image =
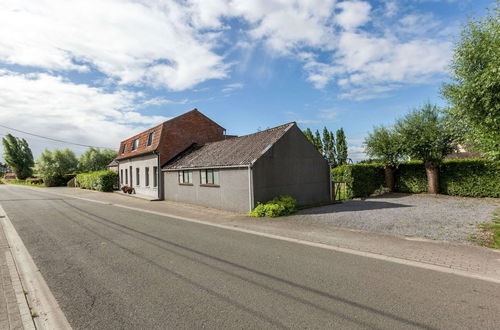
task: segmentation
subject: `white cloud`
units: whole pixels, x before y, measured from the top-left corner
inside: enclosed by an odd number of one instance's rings
[[[222,90],[223,93],[229,93],[242,88],[244,87],[244,84],[242,83],[231,83],[233,84],[229,84],[225,85],[223,89]]]
[[[3,70],[0,74],[0,121],[3,125],[49,137],[85,144],[117,148],[119,141],[132,135],[146,128],[161,123],[169,118],[162,116],[145,116],[136,110],[135,103],[143,99],[143,94],[120,90],[110,92],[83,84],[76,84],[59,77],[46,74],[20,74]],[[69,145],[63,145],[57,147],[72,147]],[[45,140],[42,145],[47,145]]]
[[[337,8],[341,8],[341,12],[337,15],[335,19],[338,24],[342,27],[347,30],[351,30],[361,26],[365,24],[370,20],[370,16],[371,6],[368,2],[364,1],[344,1],[337,4]]]
[[[164,87],[174,90],[186,89],[208,79],[227,77],[228,66],[223,62],[223,57],[214,52],[215,43],[211,35],[195,29],[187,23],[189,18],[183,6],[174,1],[150,2],[107,0],[27,0],[23,1],[5,0],[0,3],[0,62],[37,67],[50,70],[77,70],[84,71],[94,68],[123,84],[150,84],[156,87]]]

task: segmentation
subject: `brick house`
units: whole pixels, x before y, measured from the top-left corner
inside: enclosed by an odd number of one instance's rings
[[[120,187],[125,186],[133,187],[138,196],[153,200],[158,199],[163,199],[164,185],[160,171],[161,167],[192,144],[203,144],[216,141],[223,140],[225,136],[225,129],[201,113],[196,108],[177,117],[173,118],[121,142],[117,158]]]
[[[290,195],[300,204],[330,201],[331,190],[329,164],[305,136],[294,122],[252,134],[199,145],[193,145],[163,166],[164,199],[184,202],[245,213],[254,208],[258,202],[264,202],[281,195]]]

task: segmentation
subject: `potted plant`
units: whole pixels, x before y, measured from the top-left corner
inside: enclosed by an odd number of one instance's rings
[[[134,188],[129,186],[122,186],[121,189],[124,193],[132,194],[134,192]]]

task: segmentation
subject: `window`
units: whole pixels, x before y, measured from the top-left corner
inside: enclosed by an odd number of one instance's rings
[[[158,185],[158,168],[159,167],[155,166],[153,168],[153,187],[157,187]]]
[[[121,169],[120,172],[120,183],[123,184],[123,169]]]
[[[123,143],[122,148],[122,154],[124,154],[126,150],[126,143]]]
[[[128,184],[128,171],[129,170],[125,169],[125,184],[129,185]]]
[[[219,185],[219,170],[209,169],[205,170],[201,170],[200,173],[200,183],[203,185]]]
[[[149,167],[145,167],[145,186],[149,186]]]
[[[132,166],[129,166],[130,183],[131,188],[133,185],[133,175]]]
[[[153,138],[154,132],[150,132],[148,136],[147,145],[148,147],[152,145]]]
[[[185,170],[183,171],[179,171],[179,183],[182,184],[191,184],[193,183],[192,176],[192,171],[189,171]]]
[[[137,150],[139,141],[138,137],[137,139],[134,139],[132,147],[132,151]]]
[[[136,185],[140,185],[140,168],[136,168]]]

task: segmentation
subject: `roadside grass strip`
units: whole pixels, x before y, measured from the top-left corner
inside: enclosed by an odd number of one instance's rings
[[[470,236],[470,240],[484,246],[497,249],[500,249],[500,207],[494,212],[493,217],[491,222],[484,223],[479,225],[479,232]]]

